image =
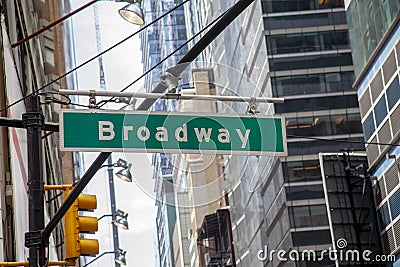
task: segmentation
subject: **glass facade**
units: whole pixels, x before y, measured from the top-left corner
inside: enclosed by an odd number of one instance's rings
[[[370,57],[395,19],[400,9],[400,1],[396,0],[382,0],[378,1],[370,0],[366,1],[362,0],[352,0],[348,8],[347,18],[350,31],[349,31],[353,49],[354,68],[356,76],[358,76],[368,61]]]
[[[280,224],[284,220],[289,220],[290,226],[278,236],[267,234],[282,228],[277,225],[266,225],[267,243],[271,249],[311,246],[322,248],[332,243],[328,222],[321,177],[321,172],[318,160],[318,153],[339,151],[350,147],[358,151],[364,150],[361,119],[358,109],[358,101],[356,91],[351,87],[354,80],[349,38],[343,1],[262,1],[266,39],[271,79],[272,96],[285,98],[285,104],[275,104],[275,113],[285,114],[289,157],[281,158],[284,181],[280,190],[283,190],[288,212],[282,213],[281,218],[275,218]],[[313,137],[328,138],[332,140],[312,140]],[[351,142],[336,142],[337,138],[346,139]],[[317,266],[328,266],[333,263],[328,261]],[[271,238],[278,238],[277,243],[270,241]],[[274,261],[266,266],[277,266]],[[297,266],[304,266],[297,262]],[[315,230],[309,231],[313,226]],[[304,205],[305,200],[308,204]]]
[[[357,92],[352,88],[354,76],[346,18],[343,1],[295,0],[262,0],[256,2],[243,17],[239,17],[207,51],[217,63],[229,65],[234,71],[223,72],[216,67],[215,80],[234,91],[236,95],[245,96],[260,94],[285,98],[285,104],[275,104],[272,108],[259,106],[262,112],[272,112],[285,115],[289,156],[283,158],[259,157],[243,157],[231,156],[226,171],[226,177],[234,176],[238,173],[243,173],[239,181],[235,181],[229,194],[229,200],[232,217],[232,228],[237,266],[277,266],[283,263],[276,261],[260,262],[255,254],[266,245],[270,249],[286,249],[313,246],[319,251],[332,244],[328,222],[318,156],[319,152],[335,152],[345,149],[364,150],[361,119],[358,106]],[[234,1],[217,1],[196,1],[204,3],[205,13],[215,15],[233,5]],[[286,266],[313,266],[306,263],[286,263]],[[244,112],[240,105],[231,105],[234,111],[240,113]],[[320,262],[314,266],[330,266],[332,262]],[[252,84],[246,84],[247,80],[257,81],[257,91]],[[351,142],[339,142],[335,139],[346,140]],[[256,25],[264,25],[261,31]],[[312,140],[321,138],[330,140]],[[200,3],[196,7],[203,7]]]
[[[282,263],[275,260],[263,262],[257,259],[257,252],[266,246],[270,249],[287,249],[313,246],[318,251],[333,245],[329,228],[318,156],[319,152],[335,152],[345,149],[364,150],[361,120],[358,105],[357,93],[352,87],[354,76],[350,46],[343,0],[320,1],[316,0],[258,0],[240,16],[208,47],[200,58],[214,62],[213,66],[217,94],[253,96],[285,97],[285,104],[258,106],[262,114],[278,113],[285,116],[288,136],[288,157],[245,157],[231,155],[225,159],[225,171],[228,187],[229,208],[231,213],[233,242],[237,266],[277,266]],[[198,15],[188,19],[195,25],[188,30],[192,35],[234,4],[235,0],[216,0],[212,1],[194,0],[185,12]],[[226,104],[231,112],[242,114],[246,112],[246,106],[241,104]],[[303,263],[287,263],[286,266],[307,266]],[[313,266],[330,266],[333,262],[325,262]],[[223,107],[217,107],[221,110],[228,110]],[[232,179],[240,175],[240,179]]]

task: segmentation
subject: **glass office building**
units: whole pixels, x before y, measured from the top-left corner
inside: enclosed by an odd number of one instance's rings
[[[384,1],[367,1],[353,0],[348,3],[347,13],[351,43],[356,73],[355,86],[357,90],[361,113],[367,152],[371,175],[377,178],[375,189],[375,198],[380,224],[381,237],[385,254],[392,254],[399,258],[400,246],[400,208],[399,157],[400,151],[398,147],[390,144],[398,145],[400,132],[400,91],[399,74],[400,66],[399,62],[400,56],[400,25],[399,21],[400,1],[396,0]],[[392,266],[398,266],[399,261]]]
[[[226,95],[284,97],[285,104],[262,105],[258,107],[262,114],[280,114],[286,117],[288,157],[250,157],[230,156],[225,158],[226,163],[225,174],[231,184],[229,188],[229,205],[232,218],[232,228],[235,252],[236,266],[328,266],[334,264],[329,261],[309,263],[280,262],[276,259],[261,261],[257,258],[258,251],[266,247],[270,250],[294,248],[301,251],[307,249],[322,250],[333,246],[329,228],[318,153],[323,152],[337,152],[344,149],[364,151],[363,137],[356,91],[352,89],[354,74],[344,2],[339,0],[326,1],[308,0],[260,0],[255,2],[225,30],[206,52],[203,58],[213,58],[217,93]],[[195,9],[201,18],[196,22],[200,25],[211,22],[215,17],[232,6],[236,1],[215,1],[194,1]],[[240,104],[232,104],[233,112],[245,114],[247,106]],[[350,142],[336,142],[343,139]],[[239,174],[241,179],[234,179]]]

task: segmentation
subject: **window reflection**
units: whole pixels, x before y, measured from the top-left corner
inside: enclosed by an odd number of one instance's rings
[[[376,126],[378,127],[382,121],[383,121],[387,114],[387,108],[386,103],[385,94],[381,96],[381,97],[374,108],[375,118],[376,122]]]
[[[328,152],[351,149],[358,151],[362,151],[365,150],[363,138],[355,138],[347,138],[345,139],[351,142],[346,142],[342,139],[341,141],[333,140],[324,140],[301,142],[288,142],[288,156],[317,154],[323,152]]]
[[[297,118],[286,118],[286,124],[287,134],[294,136],[321,136],[343,134],[347,134],[362,133],[361,119],[359,114],[356,113],[354,114],[329,115],[323,116],[305,117]]]
[[[299,75],[283,76],[279,77],[275,77],[271,78],[274,96],[278,97],[294,95],[305,94],[312,94],[323,93],[336,92],[349,91],[353,90],[352,88],[352,84],[354,80],[354,74],[351,72],[336,72],[332,73],[322,73]]]
[[[283,57],[281,58],[272,58],[270,61],[270,70],[273,71],[291,70],[298,69],[305,69],[325,67],[349,66],[353,66],[351,53],[342,53],[338,54],[328,54],[308,56]]]
[[[387,89],[386,93],[389,107],[391,110],[400,98],[400,88],[398,75],[392,82]]]
[[[299,15],[280,16],[264,17],[264,25],[265,29],[272,30],[279,29],[298,28],[307,27],[322,26],[336,24],[334,25],[346,24],[346,17],[344,12],[326,12],[322,13],[318,13]]]
[[[337,96],[325,97],[311,98],[291,99],[285,100],[285,104],[279,104],[275,105],[276,113],[286,113],[308,111],[334,109],[357,108],[358,104],[357,95],[347,95],[343,96]]]
[[[348,37],[347,30],[339,30],[337,31],[314,32],[304,33],[287,34],[277,35],[272,35],[265,37],[267,38],[268,54],[277,54],[298,53],[302,52],[323,51],[347,48],[349,48],[349,41]]]
[[[310,206],[295,206],[289,207],[290,222],[292,227],[308,227],[323,226],[328,225],[328,221],[326,207],[325,205],[314,205]]]
[[[326,9],[333,8],[344,7],[343,0],[331,0],[327,1],[309,0],[284,0],[286,1],[278,0],[262,0],[262,4],[263,12],[286,12],[290,11],[313,10]]]
[[[296,186],[286,187],[286,196],[288,201],[294,200],[315,199],[324,198],[324,195],[322,185],[309,185],[305,186]]]
[[[310,160],[308,161],[302,161],[284,162],[282,163],[283,171],[284,178],[285,182],[298,182],[311,181],[320,180],[321,178],[320,166],[318,160]]]
[[[305,246],[323,244],[330,244],[331,242],[331,238],[330,231],[328,230],[316,230],[312,231],[292,232],[293,241],[293,245],[296,246]]]

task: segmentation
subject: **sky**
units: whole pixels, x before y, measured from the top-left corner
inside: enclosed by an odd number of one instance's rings
[[[152,183],[152,170],[150,158],[147,154],[119,153],[112,153],[113,163],[122,157],[133,164],[132,173],[134,177],[134,183],[127,183],[115,177],[116,208],[128,213],[129,230],[119,230],[119,238],[120,248],[126,250],[127,266],[131,267],[136,266],[144,267],[155,266],[154,260],[155,210],[155,200],[151,197]],[[103,57],[107,90],[119,91],[143,73],[142,67],[139,34],[107,53]],[[139,26],[132,25],[121,18],[117,11],[126,4],[112,1],[97,3],[99,18],[102,51],[139,30]],[[74,30],[75,50],[77,65],[98,54],[96,43],[93,5],[80,12],[72,17]],[[105,214],[110,214],[110,206],[107,169],[103,167],[96,175],[88,185],[86,192],[97,195],[98,207],[94,215],[99,217]],[[85,90],[92,89],[99,90],[99,80],[98,61],[96,60],[77,70],[78,88]],[[100,253],[113,250],[111,229],[111,217],[106,217],[99,221],[99,230],[94,237],[100,241]],[[107,254],[95,261],[89,266],[113,266],[113,254]],[[86,170],[99,153],[85,153]],[[87,0],[71,0],[72,9],[76,9],[88,2]],[[131,87],[129,91],[143,90],[141,82]],[[123,105],[116,105],[115,109],[123,108]],[[116,168],[115,172],[121,169]]]

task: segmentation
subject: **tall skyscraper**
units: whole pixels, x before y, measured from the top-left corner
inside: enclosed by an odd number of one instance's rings
[[[384,253],[395,255],[397,260],[392,266],[399,265],[400,245],[400,214],[399,157],[400,151],[398,147],[400,130],[400,109],[399,105],[400,93],[399,73],[400,67],[400,25],[399,21],[400,1],[396,0],[384,1],[366,1],[352,0],[348,1],[347,16],[356,77],[355,86],[357,90],[360,105],[365,141],[368,143],[366,147],[371,175],[376,177],[377,182],[375,187],[377,210],[379,216],[381,236],[383,245]]]
[[[344,2],[339,0],[331,1],[303,0],[288,1],[258,0],[230,25],[205,53],[202,58],[214,60],[214,64],[208,63],[214,70],[217,94],[253,96],[285,97],[285,104],[262,105],[258,107],[262,114],[280,114],[286,117],[288,157],[248,157],[232,156],[226,157],[225,175],[230,183],[229,204],[231,214],[236,266],[299,266],[305,263],[281,262],[276,258],[262,262],[257,257],[257,252],[266,246],[269,250],[312,249],[319,251],[332,246],[318,157],[319,152],[335,152],[344,149],[364,151],[363,138],[356,91],[352,89],[354,77]],[[197,13],[199,19],[193,20],[200,28],[233,5],[235,1],[215,1],[193,1],[192,11]],[[245,113],[247,108],[244,104],[232,104],[233,112]],[[333,263],[327,260],[323,262],[317,262],[315,266],[325,266]],[[228,111],[221,106],[220,112]],[[335,142],[339,139],[350,142]]]

